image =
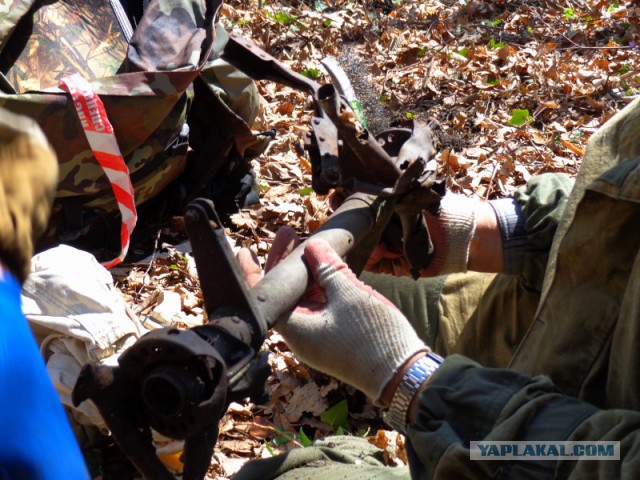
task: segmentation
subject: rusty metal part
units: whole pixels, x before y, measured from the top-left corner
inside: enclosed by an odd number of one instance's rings
[[[404,192],[397,202],[395,211],[399,218],[402,230],[403,252],[405,257],[409,263],[412,276],[418,278],[422,270],[428,266],[434,254],[434,247],[431,241],[423,211],[435,209],[439,204],[440,198],[445,195],[444,182],[435,182],[435,171],[428,168],[427,163],[435,154],[435,150],[431,123],[414,122],[412,134],[402,145],[398,152],[396,161],[403,172],[396,185],[396,190]]]
[[[263,50],[250,40],[246,38],[234,35],[230,35],[228,41],[221,55],[223,59],[242,71],[255,80],[268,80],[289,86],[297,90],[305,91],[314,96],[320,86],[318,83],[306,77],[291,70],[278,61],[272,56]]]
[[[251,329],[250,338],[241,338],[255,350],[259,350],[268,328],[260,316],[252,299],[241,271],[236,261],[212,202],[204,199],[195,199],[186,209],[184,217],[199,275],[203,297],[209,319],[214,324],[218,318],[240,315]],[[204,265],[198,265],[204,261]]]
[[[218,423],[229,402],[249,397],[256,403],[267,400],[266,381],[270,372],[266,353],[253,349],[253,345],[261,346],[267,326],[273,326],[280,317],[292,310],[306,291],[311,278],[302,259],[304,243],[272,270],[253,289],[248,289],[225,237],[211,202],[199,199],[188,207],[187,227],[190,234],[207,312],[213,318],[208,324],[187,330],[167,329],[154,330],[141,338],[120,357],[118,367],[85,366],[73,390],[73,400],[76,405],[87,399],[93,400],[112,432],[114,439],[146,480],[167,479],[173,478],[158,459],[151,443],[151,428],[171,438],[185,439],[183,479],[188,480],[204,479],[218,433]],[[327,241],[341,255],[348,253],[367,233],[375,223],[381,200],[365,195],[357,194],[346,200],[340,208],[313,236]]]
[[[111,431],[114,439],[146,480],[174,478],[158,459],[151,442],[151,429],[171,438],[185,439],[183,480],[202,480],[206,474],[217,438],[219,421],[230,402],[250,397],[257,402],[264,402],[268,397],[266,381],[270,371],[266,353],[259,352],[265,337],[267,326],[255,304],[227,241],[212,203],[199,198],[188,206],[185,220],[194,251],[206,308],[210,320],[207,324],[186,330],[167,328],[150,331],[120,356],[117,367],[84,366],[73,391],[72,398],[75,406],[87,399],[93,400]]]
[[[346,263],[355,274],[359,275],[365,268],[375,248],[380,242],[384,234],[387,230],[395,212],[397,198],[394,197],[382,199],[381,198],[375,225],[369,231],[365,237],[353,248],[348,253],[345,258]]]
[[[375,137],[359,121],[348,100],[341,95],[333,84],[320,85],[290,70],[248,40],[233,37],[221,56],[254,78],[272,80],[312,93],[316,116],[312,120],[312,131],[305,137],[305,148],[310,156],[312,167],[312,186],[317,193],[326,194],[333,188],[394,199],[396,219],[387,214],[381,217],[386,224],[390,222],[400,226],[403,252],[410,264],[414,278],[427,266],[434,252],[422,211],[435,209],[444,193],[444,184],[436,181],[435,172],[427,168],[427,163],[435,154],[432,131],[433,124],[414,123],[412,132],[396,128]],[[379,225],[360,251],[351,255],[350,265],[357,270],[363,267],[363,259],[384,231],[384,225]],[[350,83],[347,77],[343,84]]]
[[[312,120],[312,130],[306,141],[307,152],[313,150],[311,157],[312,171],[312,186],[315,192],[322,195],[329,193],[330,189],[342,185],[343,181],[342,177],[344,168],[341,167],[341,161],[337,131],[334,123],[325,117],[314,117]]]
[[[383,213],[378,216],[376,226],[371,229],[366,240],[359,245],[357,251],[352,251],[347,260],[350,267],[358,273],[363,269],[373,249],[382,238],[394,251],[403,252],[410,264],[413,276],[417,277],[428,264],[433,255],[433,247],[422,211],[436,209],[445,191],[443,182],[435,180],[435,171],[427,167],[427,163],[435,154],[431,129],[431,125],[415,122],[413,130],[403,129],[391,129],[361,144],[360,151],[374,151],[367,146],[374,142],[383,150],[384,157],[379,155],[383,162],[389,161],[398,167],[399,174],[395,178],[394,187],[385,189],[385,195],[379,195],[387,201],[379,206]],[[330,128],[322,127],[322,141],[318,142],[318,134],[308,136],[306,147],[312,159],[312,165],[322,162],[331,155],[339,143],[335,138],[331,139],[326,132],[330,132]],[[349,155],[352,150],[344,146],[340,151],[339,158],[341,175],[354,173],[362,177],[373,172],[369,168],[364,168]],[[342,181],[341,185],[346,190],[371,191],[362,187],[363,183]],[[314,119],[314,127],[328,123],[328,118]],[[318,175],[314,178],[325,187],[324,178]],[[381,190],[373,191],[379,194]]]
[[[333,85],[327,84],[320,87],[317,92],[315,101],[320,107],[324,114],[333,122],[337,129],[338,136],[349,148],[355,156],[360,168],[360,174],[351,178],[351,184],[346,186],[356,191],[374,194],[380,196],[390,196],[397,193],[393,188],[401,172],[393,160],[369,132],[358,121],[347,101],[340,96]]]
[[[158,458],[153,447],[151,433],[145,418],[144,413],[135,407],[141,402],[139,390],[135,388],[134,380],[122,375],[118,368],[88,364],[83,366],[71,396],[75,406],[88,399],[92,400],[105,420],[111,432],[113,438],[132,463],[145,479],[175,480]]]
[[[429,209],[439,204],[439,195],[433,195],[434,191],[438,191],[439,184],[433,178],[435,172],[426,169],[426,162],[435,154],[430,127],[415,122],[413,130],[405,129],[391,129],[376,136],[376,140],[388,155],[399,165],[402,172],[396,183],[395,191],[408,191],[409,194],[392,196],[383,200],[376,224],[361,243],[350,252],[346,260],[351,269],[358,274],[363,270],[373,251],[383,238],[399,251],[403,250],[412,268],[412,273],[422,270],[433,254],[433,247],[421,212],[423,208]],[[407,199],[407,195],[417,191],[422,192],[420,202],[416,202],[414,198]],[[411,204],[411,209],[406,210],[405,204]]]
[[[316,115],[312,122],[314,140],[311,142],[316,150],[312,156],[312,164],[314,168],[314,188],[320,193],[326,192],[331,188],[340,187],[355,191],[387,197],[406,192],[398,190],[397,181],[403,172],[393,159],[389,157],[371,133],[361,125],[348,101],[339,95],[334,86],[330,84],[322,85],[289,69],[249,40],[231,35],[221,57],[256,80],[271,80],[311,94]],[[335,130],[334,132],[325,119],[329,120]],[[340,165],[340,170],[336,173],[336,165]],[[339,143],[344,143],[346,148],[341,148]]]
[[[218,423],[229,402],[250,396],[257,404],[267,398],[266,380],[270,372],[266,352],[259,352],[268,329],[296,306],[312,281],[303,259],[304,242],[250,290],[247,286],[211,202],[198,199],[188,206],[184,216],[194,253],[209,323],[188,330],[160,329],[145,335],[120,357],[118,367],[84,366],[73,392],[74,405],[90,398],[94,401],[121,448],[146,480],[173,478],[157,457],[151,442],[151,428],[171,437],[185,439],[183,480],[201,480],[205,476],[218,432]],[[222,57],[254,78],[276,81],[312,93],[316,112],[312,132],[307,141],[314,171],[314,188],[325,189],[336,187],[358,192],[350,196],[312,237],[325,239],[342,257],[351,252],[351,258],[361,269],[394,211],[402,226],[405,253],[416,269],[425,262],[424,246],[429,237],[421,212],[438,204],[443,193],[426,163],[434,153],[428,126],[415,125],[413,131],[397,130],[386,132],[377,139],[356,120],[347,102],[337,94],[332,84],[322,86],[288,69],[246,39],[231,36]],[[370,236],[358,259],[354,260],[354,247],[365,240],[376,224],[375,236]]]
[[[184,453],[191,459],[185,463],[184,480],[201,480],[206,473],[218,432],[218,420],[226,410],[228,388],[225,362],[208,342],[192,331],[182,331],[175,329],[162,329],[153,331],[144,336],[120,357],[118,367],[84,365],[73,391],[72,400],[76,406],[88,398],[95,403],[112,433],[114,439],[145,480],[174,478],[158,458],[152,443],[151,428],[171,438],[185,439]]]
[[[255,299],[262,316],[271,328],[283,314],[288,314],[296,305],[302,297],[311,283],[312,278],[302,258],[306,242],[302,242],[296,249],[264,276],[262,280],[251,289],[251,294]],[[378,216],[381,200],[372,196],[361,194],[355,194],[345,200],[336,212],[313,234],[313,238],[326,240],[340,256],[344,256],[357,244],[363,239],[375,224]]]

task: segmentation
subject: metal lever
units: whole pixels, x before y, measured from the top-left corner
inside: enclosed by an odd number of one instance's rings
[[[266,381],[270,371],[265,352],[258,353],[266,332],[266,324],[262,319],[229,246],[212,202],[199,198],[188,206],[185,217],[193,248],[209,319],[207,324],[187,330],[168,328],[150,331],[119,357],[117,367],[84,365],[71,397],[76,406],[86,399],[93,400],[111,431],[114,439],[146,480],[168,480],[174,478],[157,457],[151,441],[151,428],[170,438],[185,440],[183,480],[202,480],[206,475],[218,433],[218,423],[229,403],[249,396],[258,403],[267,399]]]
[[[225,235],[224,230],[212,203],[209,199],[198,198],[188,205],[184,217],[198,271],[205,306],[210,323],[229,316],[240,316],[251,328],[250,339],[245,339],[255,351],[259,350],[267,332],[267,327],[250,294],[242,273]]]

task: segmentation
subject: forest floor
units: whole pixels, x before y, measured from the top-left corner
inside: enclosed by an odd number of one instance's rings
[[[439,172],[450,190],[485,199],[507,196],[533,176],[549,172],[577,173],[590,136],[608,119],[640,95],[640,7],[636,2],[569,0],[472,1],[468,0],[349,0],[231,1],[223,7],[222,20],[228,31],[249,38],[292,69],[322,83],[330,81],[319,61],[328,56],[336,56],[351,78],[374,134],[393,126],[410,126],[413,119],[436,119],[440,125],[437,160]],[[314,439],[337,433],[363,436],[386,450],[389,464],[405,464],[403,437],[385,429],[378,410],[359,392],[300,364],[277,334],[271,334],[264,347],[272,353],[271,400],[267,405],[233,404],[221,422],[220,436],[210,470],[210,479],[229,479],[246,461],[309,445]],[[328,198],[314,194],[310,187],[311,169],[301,141],[308,131],[312,112],[309,96],[272,82],[258,82],[264,100],[254,130],[275,130],[277,135],[265,154],[254,162],[262,203],[236,213],[228,233],[237,246],[251,247],[263,262],[278,227],[293,226],[303,237],[314,231],[329,215]],[[202,321],[202,301],[193,270],[183,254],[170,250],[169,257],[138,266],[118,282],[137,314],[146,315],[159,305],[166,291],[181,296],[177,323],[188,325]]]

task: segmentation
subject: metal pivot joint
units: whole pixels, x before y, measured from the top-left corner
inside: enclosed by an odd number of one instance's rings
[[[266,381],[270,373],[266,352],[259,352],[266,332],[266,324],[260,315],[225,236],[212,202],[199,198],[188,206],[185,219],[199,273],[208,320],[207,324],[186,330],[167,328],[150,331],[119,357],[117,367],[85,365],[74,388],[72,399],[76,405],[89,398],[94,401],[119,445],[145,479],[152,480],[174,478],[157,458],[151,440],[151,429],[173,439],[184,439],[184,480],[200,480],[206,475],[218,433],[218,423],[230,402],[250,397],[257,403],[265,403],[269,396]]]
[[[169,480],[174,478],[158,458],[152,443],[151,429],[172,438],[185,439],[183,480],[200,480],[205,477],[218,433],[218,423],[230,402],[249,397],[257,404],[268,398],[267,378],[270,373],[266,352],[260,350],[268,330],[295,307],[311,283],[311,276],[303,260],[304,242],[251,289],[247,286],[211,201],[196,198],[186,209],[185,222],[192,245],[208,320],[207,324],[186,330],[167,328],[152,331],[141,338],[120,357],[116,367],[85,364],[71,396],[75,405],[89,399],[94,401],[119,446],[146,480]],[[415,122],[412,129],[394,129],[374,135],[359,121],[349,102],[333,84],[321,85],[290,70],[247,40],[231,36],[221,57],[256,79],[273,80],[310,93],[313,97],[314,113],[311,131],[304,142],[311,159],[314,189],[319,194],[338,189],[347,199],[312,236],[324,240],[357,271],[363,268],[372,250],[381,238],[386,242],[401,239],[397,249],[403,251],[415,276],[430,261],[429,235],[422,213],[426,209],[436,210],[444,193],[444,183],[436,181],[435,172],[427,163],[435,154],[430,125]]]

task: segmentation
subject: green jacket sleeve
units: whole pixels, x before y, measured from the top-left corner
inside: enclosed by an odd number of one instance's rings
[[[549,252],[556,230],[564,211],[573,183],[566,174],[550,173],[535,177],[514,193],[513,197],[491,201],[499,222],[502,237],[505,273],[520,275],[534,288],[539,289],[545,272]]]
[[[529,377],[510,370],[484,368],[464,357],[454,355],[448,357],[421,393],[414,421],[408,428],[407,439],[409,462],[413,479],[434,478],[510,478],[561,479],[595,478],[599,479],[620,478],[638,478],[640,471],[640,412],[617,410],[601,410],[580,400],[561,394],[546,376]],[[470,441],[620,441],[620,461],[568,461],[531,459],[479,461],[470,459]]]

